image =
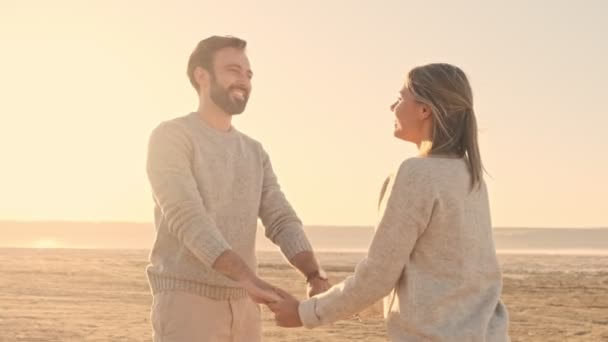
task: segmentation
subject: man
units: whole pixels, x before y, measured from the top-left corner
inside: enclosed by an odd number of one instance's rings
[[[245,49],[247,42],[235,37],[212,36],[201,41],[191,55],[188,64],[188,76],[199,97],[198,111],[163,123],[153,131],[149,144],[147,171],[155,202],[155,222],[157,235],[151,254],[147,274],[153,294],[151,317],[155,341],[260,341],[261,334],[260,303],[269,303],[279,299],[273,287],[256,276],[255,239],[258,216],[262,220],[266,236],[281,248],[282,253],[307,279],[309,297],[325,291],[330,287],[315,257],[298,217],[281,191],[267,154],[259,143],[232,127],[232,117],[243,112],[251,92],[252,73]]]

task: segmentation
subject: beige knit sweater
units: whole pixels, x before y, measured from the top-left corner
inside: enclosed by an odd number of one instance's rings
[[[238,254],[252,270],[256,270],[255,243],[258,216],[262,220],[266,236],[281,248],[284,255],[289,259],[299,252],[312,250],[302,228],[301,222],[281,191],[267,154],[259,143],[233,128],[228,132],[221,132],[210,127],[195,112],[163,123],[153,131],[150,139],[147,163],[147,171],[155,202],[156,239],[151,252],[147,272],[152,292],[169,291],[184,291],[220,300],[245,297],[247,293],[234,282],[211,268],[216,258],[229,248]]]
[[[466,159],[427,157],[418,157],[406,160],[385,184],[380,204],[380,213],[375,235],[366,258],[356,267],[354,275],[322,294],[302,302],[299,307],[299,314],[305,326],[309,328],[347,318],[383,297],[389,338],[393,341],[509,341],[507,310],[500,300],[502,280],[493,241],[487,190],[484,182],[478,190],[471,191],[470,180]]]

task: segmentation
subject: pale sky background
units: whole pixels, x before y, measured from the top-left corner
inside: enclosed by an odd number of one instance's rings
[[[481,154],[491,177],[487,177],[495,226],[574,227],[608,226],[608,143],[605,138],[608,125],[607,94],[608,64],[608,1],[478,1],[474,2],[384,1],[113,1],[0,1],[0,159],[0,220],[90,220],[152,221],[152,200],[144,169],[148,135],[159,122],[196,110],[197,100],[185,74],[187,58],[198,41],[212,34],[233,34],[249,41],[248,53],[255,73],[253,93],[247,111],[233,122],[238,129],[261,141],[268,151],[285,192],[306,224],[371,225],[375,222],[377,197],[384,178],[404,159],[415,154],[413,146],[392,138],[393,117],[389,109],[409,68],[431,62],[448,62],[460,66],[471,78],[480,129]]]

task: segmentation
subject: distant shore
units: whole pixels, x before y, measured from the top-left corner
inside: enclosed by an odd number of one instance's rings
[[[155,236],[153,223],[107,222],[66,222],[62,221],[34,222],[0,221],[0,247],[51,248],[67,248],[148,249],[152,246]],[[495,228],[493,233],[497,251],[502,254],[525,254],[608,255],[608,228],[521,228]],[[362,226],[304,226],[308,236],[317,251],[366,252],[373,235],[373,228]],[[276,251],[277,249],[265,236],[261,226],[257,233],[257,249],[261,251]]]

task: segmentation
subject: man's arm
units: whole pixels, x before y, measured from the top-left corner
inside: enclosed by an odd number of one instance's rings
[[[169,233],[176,237],[180,243],[186,246],[203,264],[211,266],[220,254],[231,248],[217,228],[213,219],[209,216],[201,198],[196,181],[192,173],[191,160],[193,149],[192,143],[184,129],[175,122],[166,122],[157,127],[152,133],[149,142],[146,170],[154,198],[166,221]]]
[[[265,235],[274,243],[280,247],[282,252],[292,265],[296,268],[306,277],[315,272],[320,271],[320,267],[309,242],[302,227],[302,223],[282,192],[276,176],[273,170],[268,154],[262,149],[264,173],[261,202],[259,211],[259,215],[265,228]],[[313,277],[310,281],[308,294],[311,296],[329,289],[329,283],[317,277]]]
[[[313,252],[309,251],[304,251],[295,255],[289,262],[303,274],[307,282],[307,295],[310,297],[325,292],[331,287],[328,279],[324,277],[323,272]]]
[[[227,250],[218,257],[212,266],[216,271],[220,272],[237,283],[246,290],[252,299],[257,303],[267,304],[270,303],[275,302],[281,299],[275,291],[273,286],[258,278],[255,274],[237,254],[231,250]]]
[[[154,197],[168,223],[168,230],[203,263],[213,268],[238,283],[260,302],[264,302],[277,299],[276,294],[269,290],[270,286],[259,279],[238,255],[232,251],[230,246],[216,227],[215,223],[209,216],[203,203],[190,165],[192,146],[183,129],[175,123],[168,122],[161,125],[154,130],[150,138],[146,168]]]

